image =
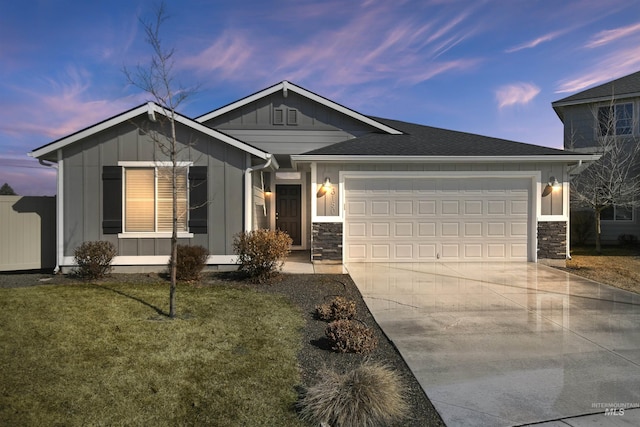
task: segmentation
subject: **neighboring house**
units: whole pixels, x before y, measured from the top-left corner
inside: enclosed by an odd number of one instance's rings
[[[181,243],[205,246],[210,251],[209,265],[234,264],[237,259],[232,250],[233,236],[240,231],[260,228],[283,229],[292,236],[294,248],[310,250],[313,262],[418,261],[510,261],[565,260],[568,248],[566,236],[569,214],[568,169],[579,162],[595,160],[595,156],[367,116],[285,81],[194,119],[178,115],[178,139],[186,149],[181,160],[185,172],[180,181]],[[73,250],[85,240],[111,240],[119,250],[113,265],[155,269],[167,264],[170,244],[170,196],[166,196],[166,163],[145,130],[157,125],[163,114],[160,107],[150,102],[35,150],[29,155],[58,165],[58,266],[65,268],[73,265]],[[554,191],[548,194],[552,181],[559,181]]]
[[[640,144],[640,71],[629,75],[580,92],[552,103],[553,108],[564,125],[564,149],[585,153],[594,153],[598,148],[598,139],[608,134],[624,140],[632,144]],[[619,206],[614,206],[601,211],[602,243],[617,243],[620,235],[633,235],[640,238],[640,210]],[[577,168],[574,173],[579,172],[583,169]]]

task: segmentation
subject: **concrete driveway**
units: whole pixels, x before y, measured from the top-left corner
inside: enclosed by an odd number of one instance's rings
[[[347,270],[358,287],[376,320],[399,350],[448,426],[509,426],[548,421],[544,426],[591,425],[640,425],[640,295],[620,290],[534,263],[362,263],[347,265]]]

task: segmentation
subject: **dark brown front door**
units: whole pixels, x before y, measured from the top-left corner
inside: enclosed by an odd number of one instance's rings
[[[276,228],[289,234],[293,241],[293,245],[301,245],[301,185],[276,185]]]

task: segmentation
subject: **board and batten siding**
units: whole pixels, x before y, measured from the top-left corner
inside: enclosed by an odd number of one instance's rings
[[[102,191],[102,166],[117,166],[119,161],[156,161],[167,160],[143,129],[149,125],[141,122],[124,123],[63,148],[64,170],[64,256],[73,256],[74,249],[85,241],[105,240],[110,241],[117,247],[119,256],[139,256],[170,255],[170,238],[118,238],[118,234],[103,234],[102,225],[103,206]],[[192,161],[194,166],[207,166],[208,221],[207,234],[195,234],[193,238],[178,240],[182,244],[200,245],[207,248],[212,256],[232,254],[232,235],[242,230],[243,200],[243,172],[246,167],[246,154],[241,150],[211,137],[190,131],[187,127],[178,124],[178,138],[182,150],[179,156],[179,161]]]
[[[279,92],[252,102],[236,110],[231,111],[203,123],[208,126],[225,132],[262,150],[275,154],[298,154],[320,148],[371,132],[374,128],[321,104],[290,91],[286,98]],[[274,115],[277,110],[285,114],[282,122],[274,123]],[[288,111],[295,111],[296,121],[292,122],[288,120]]]
[[[0,196],[0,271],[37,270],[55,268],[56,228],[55,224],[56,212],[56,197],[8,196]]]

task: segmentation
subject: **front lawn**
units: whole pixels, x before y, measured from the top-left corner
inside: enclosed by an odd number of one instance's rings
[[[75,284],[43,286],[0,290],[0,419],[3,425],[183,425],[249,426],[302,425],[291,408],[297,398],[295,388],[301,382],[296,360],[303,321],[300,313],[284,297],[220,285],[199,288],[180,286],[177,295],[178,319],[171,321],[161,314],[168,306],[168,286],[145,284]]]
[[[636,247],[613,246],[607,247],[603,247],[601,255],[596,254],[594,246],[585,246],[583,247],[576,247],[572,249],[571,254],[572,259],[567,261],[567,270],[578,275],[606,284],[637,293],[640,293],[640,249]]]

